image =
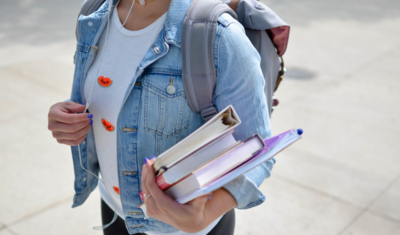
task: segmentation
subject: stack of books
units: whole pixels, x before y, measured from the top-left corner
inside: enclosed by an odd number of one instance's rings
[[[232,106],[228,106],[194,132],[178,143],[157,157],[153,163],[156,174],[156,183],[166,194],[180,203],[186,203],[200,196],[205,195],[221,187],[234,179],[275,156],[278,153],[299,139],[302,133],[301,129],[295,129],[287,131],[279,135],[264,140],[257,134],[254,135],[243,141],[237,141],[233,135],[235,129],[242,123]],[[140,197],[143,199],[143,194],[139,193]]]

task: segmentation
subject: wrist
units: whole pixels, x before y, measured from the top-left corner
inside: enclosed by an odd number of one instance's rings
[[[232,209],[236,207],[237,203],[233,196],[226,190],[222,188],[219,189],[213,192],[213,196],[207,202],[205,206],[204,214],[203,219],[204,217],[203,224],[203,229]]]

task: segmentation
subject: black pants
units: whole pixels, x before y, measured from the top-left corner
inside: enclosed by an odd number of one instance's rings
[[[207,235],[234,235],[235,219],[235,215],[234,208],[224,215],[218,223]],[[111,225],[103,231],[105,235],[129,235],[129,234],[126,228],[124,220],[118,217],[116,221]],[[102,221],[103,225],[108,224],[112,219],[114,215],[114,211],[110,208],[108,206],[102,199],[101,201],[101,205]],[[139,233],[138,235],[146,235],[143,233]]]

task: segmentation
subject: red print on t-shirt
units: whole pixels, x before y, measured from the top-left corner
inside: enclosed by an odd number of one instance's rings
[[[114,191],[119,195],[120,193],[119,188],[115,186],[113,186]]]
[[[112,131],[114,130],[114,127],[111,123],[104,119],[102,119],[102,123],[106,130],[111,132]]]
[[[98,82],[100,86],[104,87],[108,87],[112,84],[112,80],[110,78],[102,76],[101,75],[98,79]]]

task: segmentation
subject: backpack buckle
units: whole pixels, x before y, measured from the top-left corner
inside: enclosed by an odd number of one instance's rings
[[[281,62],[280,69],[278,73],[277,81],[276,82],[274,91],[275,93],[278,88],[280,84],[283,79],[283,75],[286,73],[286,69],[283,58],[281,56],[280,58]]]
[[[214,106],[210,106],[210,107],[203,109],[201,112],[202,117],[205,122],[206,122],[218,113],[215,107]]]

